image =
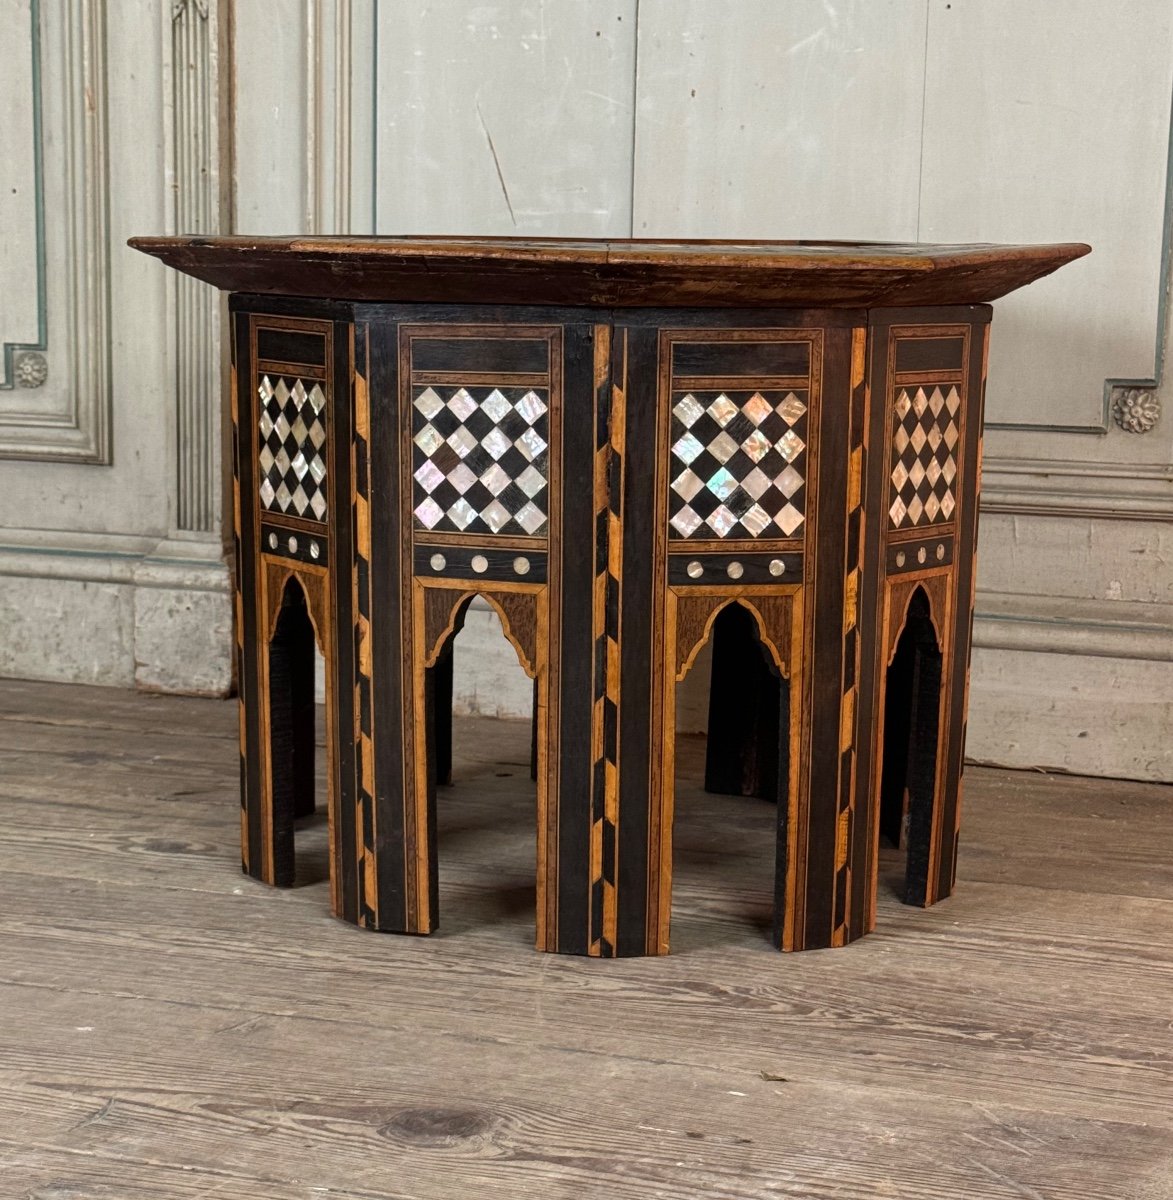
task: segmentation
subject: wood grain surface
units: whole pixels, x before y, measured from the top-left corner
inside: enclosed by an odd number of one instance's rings
[[[261,237],[219,236],[132,237],[129,245],[226,291],[359,301],[703,307],[730,304],[742,307],[819,305],[839,307],[988,303],[1090,252],[1086,243],[1027,245],[955,245],[780,241],[681,241],[484,237]]]
[[[898,860],[883,859],[877,933],[843,950],[782,957],[769,948],[773,806],[699,791],[704,741],[680,738],[672,957],[599,961],[533,952],[533,807],[528,724],[465,719],[455,723],[455,786],[439,791],[442,929],[429,939],[380,936],[330,918],[324,820],[314,816],[297,833],[299,888],[276,892],[239,873],[235,706],[229,703],[7,681],[0,688],[0,1195],[25,1200],[277,1200],[499,1197],[799,1197],[817,1200],[1165,1200],[1173,1194],[1173,884],[1167,829],[1173,788],[976,768],[967,773],[966,825],[956,897],[926,912],[895,901]]]

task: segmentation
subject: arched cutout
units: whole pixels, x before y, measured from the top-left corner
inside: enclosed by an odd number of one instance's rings
[[[423,677],[426,744],[429,839],[437,851],[433,871],[433,913],[439,918],[440,889],[477,893],[475,905],[453,905],[451,895],[444,902],[446,931],[491,919],[508,919],[523,911],[535,912],[536,885],[533,854],[536,795],[530,779],[530,732],[523,719],[493,728],[492,746],[486,747],[486,731],[453,720],[453,699],[460,672],[457,641],[478,595],[499,618],[502,635],[512,648],[522,672],[535,679],[538,671],[512,629],[519,622],[525,624],[524,607],[499,603],[498,596],[479,591],[449,590],[448,609],[436,641],[430,641],[437,624],[428,631]],[[437,785],[453,785],[453,750],[460,747],[461,737],[475,733],[477,740],[464,746],[464,769],[456,771],[456,789],[442,804],[437,804]],[[536,596],[521,593],[517,598],[536,609]],[[486,852],[492,857],[491,870],[483,865]]]
[[[784,597],[785,611],[772,611],[773,597],[710,597],[706,613],[698,595],[692,612],[682,603],[677,624],[679,681],[689,673],[702,646],[711,641],[713,652],[703,769],[703,795],[699,794],[701,756],[683,733],[674,744],[673,760],[681,762],[680,801],[674,802],[673,877],[681,883],[681,916],[688,913],[689,894],[728,897],[734,908],[724,917],[767,933],[773,916],[780,929],[782,915],[779,903],[785,879],[784,851],[790,796],[790,601]],[[686,942],[695,937],[698,924],[686,918],[678,923]]]
[[[316,810],[315,760],[317,735],[317,706],[315,702],[315,647],[321,644],[311,613],[309,599],[297,573],[287,574],[272,606],[271,634],[267,646],[267,690],[270,822],[272,845],[273,883],[278,886],[293,886],[297,879],[294,837],[296,820],[312,816]],[[326,879],[329,865],[314,875]]]
[[[431,588],[425,591],[425,650],[424,665],[430,668],[435,666],[462,628],[470,603],[479,596],[495,610],[501,622],[502,631],[515,650],[521,667],[531,679],[536,678],[536,613],[533,593],[503,592]]]
[[[266,615],[265,636],[267,641],[271,641],[275,635],[285,605],[286,595],[291,585],[296,584],[301,592],[303,604],[307,614],[318,651],[323,657],[327,657],[327,648],[325,606],[326,585],[325,574],[318,572],[304,574],[295,568],[278,563],[268,562],[265,591],[268,598],[268,611]]]
[[[778,597],[722,599],[715,603],[708,597],[700,595],[695,597],[683,596],[678,602],[676,682],[684,680],[704,646],[711,640],[718,617],[733,606],[743,608],[754,619],[758,642],[769,655],[778,672],[785,678],[789,677],[788,656],[781,647],[789,642],[785,623],[789,616],[789,597],[783,598],[784,612],[773,612]],[[778,633],[772,627],[776,622],[783,626]],[[767,620],[767,611],[773,620]]]
[[[709,622],[713,647],[706,753],[705,791],[785,802],[788,756],[788,711],[789,691],[786,671],[773,644],[768,640],[761,615],[751,605],[737,600],[720,608]]]
[[[881,838],[907,855],[902,899],[905,903],[923,906],[926,902],[937,784],[943,655],[929,597],[924,588],[918,585],[909,597],[904,622],[897,636],[887,669],[885,693],[883,757],[880,782],[879,831]]]

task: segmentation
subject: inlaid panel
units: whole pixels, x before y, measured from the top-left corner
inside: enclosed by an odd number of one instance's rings
[[[262,506],[266,510],[324,522],[327,516],[326,465],[326,397],[322,385],[317,381],[263,374],[258,389],[260,405],[258,452],[259,495]]]
[[[432,531],[544,535],[548,521],[549,391],[545,388],[520,386],[430,386],[413,388],[413,510],[416,527]]]
[[[724,538],[791,537],[800,534],[805,520],[806,424],[808,397],[806,390],[686,391],[672,396],[669,524],[674,538]]]
[[[889,515],[891,527],[895,529],[911,528],[950,520],[956,507],[957,446],[960,439],[959,416],[961,398],[956,384],[897,388],[893,403],[893,431]]]

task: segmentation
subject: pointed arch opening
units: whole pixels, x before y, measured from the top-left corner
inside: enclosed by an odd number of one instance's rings
[[[733,925],[754,939],[769,935],[774,922],[779,865],[783,858],[790,789],[790,682],[785,643],[754,598],[720,599],[702,615],[680,609],[675,738],[675,794],[673,821],[673,946],[676,951],[728,937]]]
[[[279,886],[302,886],[330,881],[329,805],[326,754],[327,733],[325,705],[318,700],[324,681],[323,639],[316,625],[310,600],[298,575],[289,573],[274,594],[267,651],[267,690],[270,752],[269,777],[274,883]]]
[[[880,865],[882,877],[905,904],[924,905],[926,901],[938,767],[943,656],[929,598],[924,588],[918,586],[909,597],[903,626],[888,662],[885,691],[884,731],[879,808]]]
[[[444,620],[433,620],[433,640],[424,670],[425,709],[427,720],[428,804],[437,855],[436,903],[441,932],[448,935],[487,925],[510,926],[520,941],[532,941],[536,896],[535,848],[536,748],[532,741],[529,698],[537,690],[536,645],[527,625],[535,600],[470,591],[445,599],[451,606]]]

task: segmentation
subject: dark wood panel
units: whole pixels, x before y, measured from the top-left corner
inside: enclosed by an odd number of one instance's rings
[[[592,745],[593,571],[590,549],[594,535],[594,515],[590,498],[592,494],[595,427],[592,330],[578,325],[565,330],[563,370],[561,544],[581,551],[563,555],[560,584],[561,610],[559,653],[560,701],[556,754],[558,785],[557,816],[557,950],[573,955],[589,952],[590,862]]]
[[[961,370],[964,359],[964,339],[959,337],[907,337],[898,339],[895,354],[895,368],[898,373],[933,370],[934,369]]]
[[[285,328],[274,328],[257,323],[257,358],[287,363],[298,363],[326,367],[326,340],[324,335]]]
[[[803,578],[803,555],[795,553],[745,554],[734,552],[723,554],[711,553],[671,553],[668,558],[668,582],[674,586],[727,586],[733,591],[749,584],[790,584]]]
[[[281,558],[308,563],[327,568],[330,562],[329,537],[320,532],[308,533],[303,530],[297,530],[262,519],[260,530],[260,552]]]
[[[848,472],[848,428],[851,398],[851,332],[833,329],[827,333],[821,393],[823,397],[818,437],[817,512],[813,529],[806,532],[821,548],[814,565],[813,594],[807,601],[812,630],[808,642],[814,659],[803,666],[810,682],[811,722],[808,823],[805,851],[806,877],[803,949],[830,946],[834,922],[840,752],[843,663],[844,557]],[[803,846],[794,846],[791,853],[803,854]]]
[[[380,929],[403,930],[407,921],[407,899],[403,847],[405,834],[405,778],[401,729],[402,715],[412,702],[404,690],[401,666],[404,638],[410,640],[409,614],[403,611],[401,539],[409,534],[403,528],[395,499],[399,469],[398,327],[388,317],[368,324],[370,366],[369,395],[370,414],[371,560],[370,566],[372,661],[380,665],[372,671],[372,699],[377,735],[374,740],[376,859]]]
[[[490,581],[523,584],[545,583],[547,578],[547,556],[545,552],[521,548],[500,549],[465,547],[449,543],[429,544],[417,540],[414,549],[414,570],[418,576],[429,579],[465,579],[475,588],[479,582]]]
[[[411,365],[413,371],[454,371],[547,373],[550,366],[550,348],[548,340],[522,337],[446,337],[430,335],[412,337]]]
[[[238,474],[240,517],[237,587],[242,600],[236,617],[242,626],[237,674],[241,690],[244,725],[241,768],[242,858],[248,875],[260,879],[262,870],[262,813],[260,756],[263,746],[260,715],[261,697],[258,647],[260,643],[258,566],[260,557],[254,534],[258,504],[257,421],[254,388],[255,367],[251,339],[251,323],[247,314],[237,314],[233,320],[236,379],[237,424],[234,460]]]
[[[652,792],[652,755],[657,752],[649,717],[653,712],[653,685],[665,647],[654,639],[655,597],[663,582],[656,578],[659,505],[654,496],[658,447],[658,333],[652,329],[634,329],[620,323],[616,330],[612,373],[624,383],[626,396],[621,603],[625,615],[620,667],[619,758],[618,902],[617,951],[620,956],[643,954],[655,949],[655,931],[650,926],[648,870],[655,848],[649,845],[649,805],[659,802]]]
[[[714,337],[712,341],[675,341],[672,348],[672,372],[674,376],[806,376],[810,369],[810,343],[804,340],[771,341],[752,339],[723,342]]]

